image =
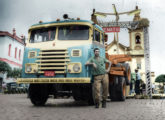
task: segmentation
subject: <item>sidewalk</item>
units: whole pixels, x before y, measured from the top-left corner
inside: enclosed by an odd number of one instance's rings
[[[142,95],[130,94],[132,95],[128,95],[127,97],[129,100],[129,98],[142,99],[148,99],[150,98],[146,95]],[[152,94],[152,99],[165,99],[165,94]]]

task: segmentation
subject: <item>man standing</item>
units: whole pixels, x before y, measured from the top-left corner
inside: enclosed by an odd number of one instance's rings
[[[141,77],[138,71],[138,69],[135,69],[136,78],[135,85],[135,91],[136,95],[139,95],[140,93],[140,85]]]
[[[111,65],[111,62],[104,58],[99,55],[100,52],[98,48],[95,48],[94,51],[95,56],[90,58],[85,65],[92,65],[92,74],[94,78],[94,90],[95,102],[96,108],[99,108],[100,102],[100,89],[102,84],[102,107],[105,108],[106,108],[106,101],[108,93],[109,81],[108,76],[109,75],[105,73],[109,73]],[[105,68],[105,63],[108,63],[109,65],[107,71]]]
[[[155,92],[155,84],[153,82],[152,87],[152,94],[156,93]]]

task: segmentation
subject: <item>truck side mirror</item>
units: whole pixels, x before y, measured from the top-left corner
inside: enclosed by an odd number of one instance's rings
[[[108,35],[106,34],[104,34],[104,41],[107,42],[108,40]]]

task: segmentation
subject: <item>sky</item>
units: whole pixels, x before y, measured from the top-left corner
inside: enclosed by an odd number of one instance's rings
[[[28,32],[28,28],[32,25],[38,23],[41,19],[43,22],[54,21],[58,18],[62,19],[63,14],[68,14],[70,18],[75,18],[79,17],[85,20],[89,20],[92,13],[93,8],[100,12],[113,12],[112,4],[115,4],[118,12],[123,12],[127,11],[134,10],[136,5],[141,9],[141,14],[140,14],[142,18],[148,18],[150,22],[149,32],[150,48],[151,71],[155,72],[155,76],[165,73],[165,49],[164,51],[165,45],[165,41],[163,36],[165,31],[165,24],[163,24],[165,19],[165,1],[163,0],[0,0],[0,31],[7,31],[12,32],[12,28],[16,28],[16,32],[18,36],[24,35],[27,36]],[[122,44],[127,45],[129,44],[128,30],[122,29],[119,35],[119,40]],[[133,16],[121,15],[119,21],[131,21],[133,18]],[[106,18],[105,17],[105,21],[114,21],[116,17],[111,16]],[[110,43],[113,39],[113,34],[110,34],[108,42]],[[103,17],[99,19],[104,20]]]

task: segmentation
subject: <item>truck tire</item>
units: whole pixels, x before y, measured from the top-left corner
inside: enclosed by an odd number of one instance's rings
[[[33,104],[36,106],[41,106],[45,105],[46,102],[48,98],[48,94],[47,85],[43,84],[30,84],[29,89],[29,96],[32,103]]]
[[[125,74],[124,78],[125,76],[126,85],[130,85],[131,77],[131,72],[130,67],[128,63],[124,63],[122,64],[125,68]]]
[[[126,82],[125,77],[119,77],[119,83],[117,88],[118,92],[118,100],[121,101],[125,101],[126,97]]]
[[[87,91],[88,95],[88,105],[94,105],[95,103],[94,97],[95,99],[94,95],[94,91],[93,84],[90,84],[89,91]]]
[[[131,77],[131,72],[130,67],[128,63],[119,63],[115,65],[117,66],[115,67],[118,67],[123,66],[125,69],[124,73],[124,77],[126,82],[126,85],[130,85]]]
[[[73,89],[72,92],[73,97],[75,101],[80,101],[81,99],[81,95],[80,88],[79,90],[77,86],[76,88]]]
[[[82,85],[77,85],[73,87],[72,92],[73,97],[75,101],[82,101],[80,100],[88,102],[89,105],[94,105],[93,92],[93,84],[86,84]]]
[[[118,77],[119,76],[114,76],[113,78],[113,82],[109,84],[109,92],[111,101],[117,101],[118,100],[117,93],[117,87],[119,82]]]
[[[109,90],[110,96],[111,101],[125,101],[126,95],[126,85],[125,78],[124,77],[116,76],[115,75],[114,80],[113,84],[112,82],[109,86]],[[115,81],[119,81],[117,82],[115,82]]]

